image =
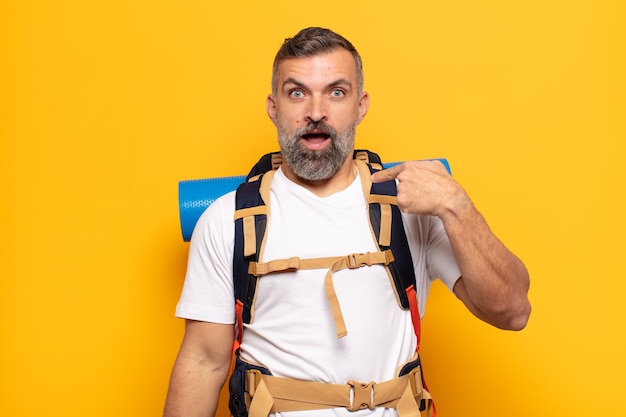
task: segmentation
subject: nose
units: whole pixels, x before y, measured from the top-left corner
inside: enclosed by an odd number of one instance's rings
[[[310,101],[310,105],[308,108],[307,120],[313,123],[318,123],[326,120],[327,116],[327,111],[325,103],[322,97],[318,96],[313,96]]]

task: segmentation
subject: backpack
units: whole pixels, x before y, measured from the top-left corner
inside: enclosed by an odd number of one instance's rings
[[[335,258],[295,259],[291,258],[264,263],[260,262],[266,234],[269,205],[269,191],[273,172],[282,164],[282,156],[280,152],[269,153],[263,156],[251,170],[246,179],[236,190],[235,233],[233,272],[236,316],[236,338],[233,349],[237,355],[242,336],[244,323],[249,325],[254,319],[254,302],[259,278],[268,273],[297,269],[329,268],[328,274],[343,268],[356,268],[375,263],[384,264],[392,278],[399,307],[410,310],[417,341],[416,359],[406,364],[399,373],[403,375],[420,365],[419,353],[420,341],[420,320],[416,292],[416,281],[411,254],[404,228],[401,212],[397,205],[396,196],[397,192],[395,180],[372,184],[369,179],[371,174],[384,168],[380,158],[376,153],[365,150],[354,150],[354,158],[360,171],[361,181],[371,183],[366,195],[369,208],[369,219],[371,228],[380,251],[368,254],[354,254]],[[247,415],[244,402],[243,381],[245,371],[251,367],[243,363],[236,354],[236,367],[230,382],[231,394],[230,408],[233,416]],[[334,288],[326,289],[335,321],[338,338],[347,334],[338,303],[333,304]],[[422,399],[420,409],[430,409],[431,401]],[[263,374],[270,375],[269,370],[259,369]]]

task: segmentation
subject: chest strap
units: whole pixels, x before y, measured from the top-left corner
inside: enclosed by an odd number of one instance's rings
[[[248,272],[257,277],[276,272],[283,272],[300,270],[305,269],[317,269],[328,268],[324,281],[324,288],[331,309],[338,339],[347,335],[347,330],[339,302],[334,288],[333,277],[333,272],[339,271],[345,269],[356,269],[361,267],[375,265],[375,264],[388,265],[395,260],[390,249],[382,252],[371,252],[360,254],[352,254],[341,257],[305,258],[293,257],[285,259],[274,260],[267,262],[250,262]]]
[[[428,391],[423,389],[420,366],[407,374],[394,379],[378,383],[373,382],[367,383],[350,381],[343,385],[298,380],[265,375],[257,370],[246,370],[245,391],[249,417],[266,417],[271,413],[294,411],[314,410],[345,407],[348,411],[355,411],[379,407],[392,408],[396,409],[399,417],[421,417],[419,404],[424,400],[426,404],[426,415],[430,417],[432,409],[432,399]]]

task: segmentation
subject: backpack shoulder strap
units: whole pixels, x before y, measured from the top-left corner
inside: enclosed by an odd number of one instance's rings
[[[258,262],[261,258],[269,210],[269,191],[274,171],[270,170],[255,179],[242,183],[236,190],[236,203],[234,219],[235,235],[233,262],[233,280],[237,321],[237,340],[241,342],[243,323],[251,323],[253,319],[253,308],[258,278],[249,272],[248,268],[251,262]]]
[[[372,183],[369,179],[371,174],[379,170],[368,164],[367,169],[362,168],[360,173],[369,207],[369,217],[372,230],[381,251],[391,249],[395,259],[389,266],[398,294],[400,305],[405,309],[409,308],[409,301],[406,295],[406,289],[415,285],[415,274],[410,250],[403,223],[402,214],[397,205],[397,189],[395,180],[391,180],[380,183]]]
[[[259,261],[266,228],[269,205],[269,188],[273,172],[282,164],[282,154],[278,152],[273,152],[263,155],[250,171],[244,183],[240,184],[236,191],[235,234],[233,265],[233,280],[239,339],[241,336],[243,323],[251,323],[253,314],[252,309],[254,296],[256,291],[257,277],[248,273],[248,264]]]
[[[417,301],[415,272],[410,249],[406,235],[401,211],[397,205],[397,188],[395,180],[391,180],[379,183],[371,183],[371,174],[381,169],[370,164],[366,165],[357,163],[369,207],[369,218],[372,231],[380,250],[384,251],[390,249],[395,259],[388,266],[400,307],[410,310],[419,350],[421,328],[419,311]]]
[[[258,162],[254,165],[249,173],[246,178],[246,181],[251,181],[257,178],[261,175],[265,173],[270,171],[275,170],[282,164],[283,158],[280,151],[268,153],[261,157]]]
[[[383,168],[381,159],[378,154],[375,153],[368,150],[360,149],[354,149],[354,159],[362,161],[369,165],[377,170],[382,170]]]

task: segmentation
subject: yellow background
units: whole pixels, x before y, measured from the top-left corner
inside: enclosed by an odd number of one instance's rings
[[[185,273],[187,244],[182,242],[178,221],[177,184],[179,180],[245,173],[258,155],[276,148],[274,130],[264,111],[272,58],[283,38],[308,25],[328,26],[351,39],[363,56],[372,106],[357,135],[357,145],[378,151],[386,161],[436,157],[448,157],[455,177],[464,185],[497,234],[525,261],[531,273],[533,313],[528,327],[520,334],[495,330],[473,318],[441,285],[435,286],[428,305],[423,351],[427,377],[441,416],[625,416],[626,220],[626,117],[625,6],[621,0],[433,1],[211,1],[60,1],[26,0],[0,3],[0,249],[0,416],[153,416],[161,413],[170,370],[182,336],[183,322],[172,317]]]

